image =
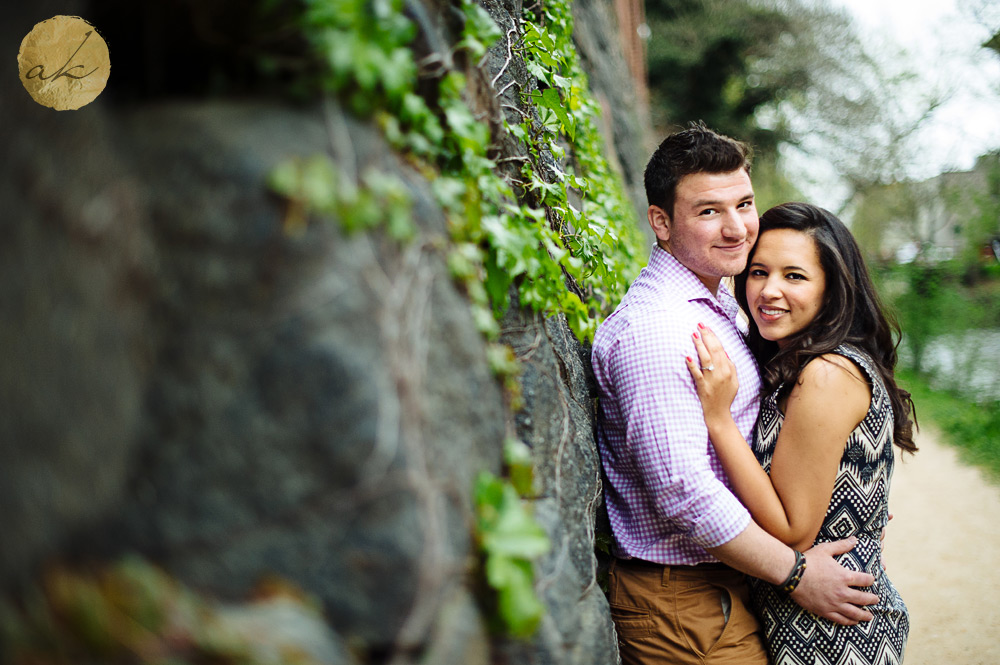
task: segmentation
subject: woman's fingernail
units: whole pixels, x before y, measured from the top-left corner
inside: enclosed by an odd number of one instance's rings
[[[687,362],[692,363],[693,363],[693,359],[690,357],[686,357]]]
[[[704,329],[705,327],[703,323],[699,322],[698,325],[698,327]]]
[[[698,332],[694,332],[693,334],[693,338],[698,340],[699,336]]]

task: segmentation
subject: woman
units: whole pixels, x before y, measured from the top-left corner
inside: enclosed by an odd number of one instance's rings
[[[808,204],[788,203],[768,210],[760,219],[760,234],[745,271],[737,279],[737,297],[750,318],[748,344],[762,367],[763,397],[752,448],[741,437],[728,410],[737,386],[736,372],[717,339],[707,327],[693,333],[697,357],[687,359],[703,408],[709,435],[735,491],[757,521],[767,531],[800,552],[816,543],[857,536],[859,545],[841,558],[842,565],[874,574],[879,605],[867,607],[875,618],[855,626],[840,626],[800,609],[783,589],[751,579],[752,598],[763,625],[770,654],[775,665],[799,663],[901,663],[909,626],[907,609],[882,568],[880,537],[888,521],[888,495],[893,463],[892,444],[913,453],[910,395],[896,385],[893,374],[896,358],[893,334],[899,331],[886,318],[857,245],[847,228],[829,212]],[[785,587],[793,589],[798,579],[793,573]]]

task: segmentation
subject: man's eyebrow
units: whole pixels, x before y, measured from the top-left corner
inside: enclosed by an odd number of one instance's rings
[[[718,206],[726,202],[718,199],[699,199],[701,200],[696,200],[692,203],[692,207]],[[745,194],[737,200],[741,203],[750,200],[754,200],[755,195],[752,191]]]

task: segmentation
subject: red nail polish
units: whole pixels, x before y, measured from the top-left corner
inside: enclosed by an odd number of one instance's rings
[[[705,327],[703,323],[699,322],[698,325],[699,328],[704,329]]]
[[[693,334],[693,338],[698,340],[699,336],[698,332],[694,332]]]
[[[692,363],[693,361],[691,357],[686,357],[687,362]]]

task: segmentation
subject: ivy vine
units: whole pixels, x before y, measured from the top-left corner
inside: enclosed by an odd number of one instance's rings
[[[470,296],[478,328],[492,341],[500,333],[497,321],[509,305],[509,288],[516,283],[520,303],[546,315],[563,314],[580,341],[590,341],[597,326],[638,271],[637,250],[642,244],[620,179],[603,156],[604,143],[595,121],[601,113],[591,94],[572,39],[572,18],[569,0],[551,0],[536,13],[525,11],[520,41],[508,45],[521,54],[537,85],[523,94],[525,106],[537,113],[523,113],[521,122],[503,126],[528,149],[519,180],[505,181],[490,155],[495,145],[488,125],[474,117],[463,97],[467,83],[461,71],[449,70],[438,81],[434,109],[417,93],[418,67],[410,47],[417,27],[403,14],[403,0],[306,0],[305,25],[307,35],[329,71],[321,84],[358,115],[375,118],[394,147],[414,158],[435,175],[433,191],[448,216],[452,243],[448,265]],[[405,222],[406,189],[388,175],[367,174],[358,187],[338,175],[335,165],[312,162],[278,165],[269,183],[291,201],[287,223],[293,229],[310,210],[334,214],[348,231],[369,228],[386,219],[391,235],[403,241],[413,236],[412,225]],[[504,36],[489,15],[471,0],[460,0],[465,29],[452,51],[478,63],[490,45]],[[567,161],[564,172],[554,160]]]
[[[304,32],[327,69],[321,86],[357,115],[375,120],[390,144],[426,174],[448,221],[447,263],[451,273],[467,293],[476,325],[489,341],[488,362],[504,384],[512,410],[520,407],[519,365],[509,347],[498,343],[500,318],[509,307],[512,288],[520,304],[548,316],[561,314],[580,341],[591,341],[601,319],[621,297],[638,268],[637,255],[642,243],[621,179],[604,157],[604,142],[596,123],[600,115],[572,40],[573,23],[569,0],[547,0],[524,13],[518,26],[504,34],[485,10],[470,0],[454,0],[465,22],[459,39],[448,54],[438,54],[433,73],[420,75],[429,62],[416,63],[410,46],[418,30],[403,12],[403,0],[305,0]],[[477,535],[487,582],[497,591],[497,612],[510,634],[529,635],[536,627],[543,609],[533,589],[532,560],[546,551],[549,542],[521,498],[531,494],[530,452],[511,441],[506,446],[507,478],[481,474],[476,484]],[[285,227],[290,233],[302,228],[311,212],[322,212],[339,220],[346,233],[383,226],[394,239],[406,243],[416,235],[407,188],[392,175],[368,172],[352,180],[325,156],[279,163],[269,178],[270,187],[288,200]],[[522,165],[506,178],[499,167],[498,138],[469,108],[466,76],[452,65],[458,60],[478,67],[490,47],[500,39],[507,53],[522,57],[532,80],[522,88],[517,122],[496,123],[524,149],[524,157],[506,158]]]
[[[506,631],[516,637],[527,637],[534,633],[544,613],[544,607],[535,594],[533,560],[549,551],[551,544],[546,533],[533,517],[522,497],[533,496],[533,469],[530,449],[521,441],[510,439],[505,443],[505,464],[508,478],[499,478],[486,471],[481,472],[477,478],[474,493],[477,515],[476,538],[484,559],[483,569],[486,581],[496,592],[496,614]]]
[[[128,663],[136,665],[192,665],[210,663],[217,665],[317,665],[328,661],[313,648],[328,633],[321,604],[290,582],[272,577],[261,581],[254,590],[252,601],[222,604],[200,595],[145,559],[130,555],[112,564],[82,567],[59,563],[47,565],[38,584],[22,584],[20,602],[0,597],[0,662],[16,664],[55,665],[70,663]],[[290,633],[274,618],[279,615],[299,628]]]

